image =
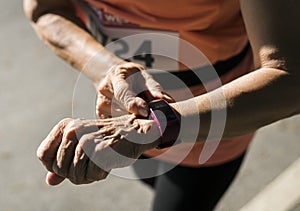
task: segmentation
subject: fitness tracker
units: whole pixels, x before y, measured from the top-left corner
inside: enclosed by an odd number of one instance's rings
[[[160,132],[161,140],[160,144],[156,147],[156,148],[160,149],[172,146],[176,141],[178,137],[180,130],[180,118],[177,113],[177,112],[172,109],[170,105],[166,101],[161,99],[157,99],[149,102],[150,115],[148,116],[154,120],[158,127]]]

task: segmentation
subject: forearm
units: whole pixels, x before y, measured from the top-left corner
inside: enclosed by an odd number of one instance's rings
[[[200,142],[205,140],[211,128],[211,116],[212,112],[226,112],[227,115],[224,129],[223,138],[228,138],[243,135],[254,131],[264,126],[284,118],[300,113],[300,103],[299,94],[300,90],[296,77],[278,69],[266,68],[261,68],[229,83],[214,91],[189,100],[173,104],[173,107],[181,114],[183,118],[190,118],[198,114],[200,118],[200,128],[198,138]],[[193,140],[184,140],[188,142]],[[195,106],[191,106],[194,102]]]
[[[55,53],[66,61],[71,65],[80,71],[83,71],[96,85],[103,78],[111,66],[123,61],[108,51],[85,30],[83,25],[72,10],[72,6],[67,8],[63,7],[53,8],[53,10],[49,9],[48,12],[42,12],[38,13],[34,16],[28,17],[32,20],[34,29],[45,44],[51,48]],[[93,62],[93,64],[87,66],[88,62]],[[35,9],[39,11],[39,8]]]

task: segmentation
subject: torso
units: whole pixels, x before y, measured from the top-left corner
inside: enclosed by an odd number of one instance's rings
[[[172,36],[172,38],[177,37],[190,43],[203,53],[209,62],[214,63],[225,60],[241,52],[246,45],[248,40],[242,17],[238,0],[166,0],[162,1],[156,0],[86,0],[96,11],[101,26],[100,27],[104,32],[110,34],[111,38],[118,38],[134,34],[154,32]],[[189,166],[214,165],[220,164],[233,159],[243,153],[246,149],[252,138],[252,134],[232,139],[222,141],[213,156],[204,164],[199,164],[199,158],[205,143],[197,143],[193,148],[191,152],[180,164]],[[167,49],[170,54],[180,60],[181,59],[189,56],[183,48],[181,43],[171,39],[170,44],[167,40],[157,42],[153,37],[147,35],[141,40],[135,39],[139,44],[128,51],[136,52],[145,44],[145,40],[150,40],[153,45],[151,50],[157,51]],[[232,71],[221,78],[222,83],[227,83],[236,78],[253,70],[253,62],[250,50],[245,59]],[[171,162],[178,162],[177,155],[189,147],[186,145],[178,146],[171,150],[167,157],[161,156],[161,159],[167,160]],[[191,88],[194,95],[199,95],[204,93],[203,86],[196,86]],[[167,150],[153,150],[145,153],[150,156],[159,156]],[[169,69],[174,69],[172,62],[161,62],[168,64],[165,69]],[[103,42],[103,36],[99,35],[98,41]],[[158,67],[165,68],[160,63]],[[180,95],[179,89],[175,95]],[[97,29],[93,36],[97,36]],[[187,96],[183,95],[181,101]],[[120,56],[127,56],[126,53]],[[200,65],[196,62],[195,66]],[[81,2],[84,0],[76,0]]]
[[[179,37],[189,42],[198,48],[208,58],[211,63],[228,59],[242,50],[248,41],[240,9],[239,0],[166,0],[162,1],[156,0],[151,1],[143,0],[85,0],[94,7],[102,11],[106,14],[113,15],[116,17],[134,24],[141,28],[148,28],[179,32]],[[124,27],[121,23],[118,27]]]

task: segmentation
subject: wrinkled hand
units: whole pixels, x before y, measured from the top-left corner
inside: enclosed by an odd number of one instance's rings
[[[144,67],[136,63],[128,62],[124,62],[117,65],[113,66],[110,70],[109,74],[105,77],[97,88],[98,94],[96,109],[97,115],[100,117],[104,117],[119,116],[124,114],[131,113],[142,116],[146,117],[148,114],[148,107],[145,101],[150,100],[157,98],[160,99],[164,99],[169,102],[173,102],[172,98],[162,91],[161,87],[144,68]],[[142,97],[137,95],[142,92],[147,93]]]
[[[105,179],[113,168],[118,168],[130,165],[145,151],[157,146],[159,141],[159,132],[157,127],[152,120],[141,119],[137,119],[135,115],[127,115],[116,118],[94,120],[78,119],[64,119],[55,126],[39,147],[37,151],[37,155],[48,171],[46,182],[51,185],[56,185],[60,183],[66,178],[75,184],[86,184],[100,180]]]

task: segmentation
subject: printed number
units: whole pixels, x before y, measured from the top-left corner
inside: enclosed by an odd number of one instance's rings
[[[133,58],[140,61],[144,61],[145,62],[145,66],[151,68],[153,63],[154,63],[154,59],[152,55],[151,56],[152,48],[152,44],[150,40],[145,40],[134,54],[135,55]],[[123,57],[121,56],[129,52],[129,45],[123,40],[115,38],[111,40],[120,45],[121,47],[120,49],[115,51],[114,54],[121,58]],[[131,61],[128,59],[126,59],[126,61]]]
[[[154,61],[154,59],[151,54],[152,50],[152,44],[150,40],[145,40],[139,48],[135,53],[133,58],[137,60],[143,61],[145,62],[145,66],[151,68]]]
[[[115,51],[114,54],[117,56],[122,58],[122,55],[128,53],[129,51],[129,47],[127,43],[123,40],[116,38],[111,40],[114,42],[116,43],[114,44],[118,44],[122,47],[120,49]]]

